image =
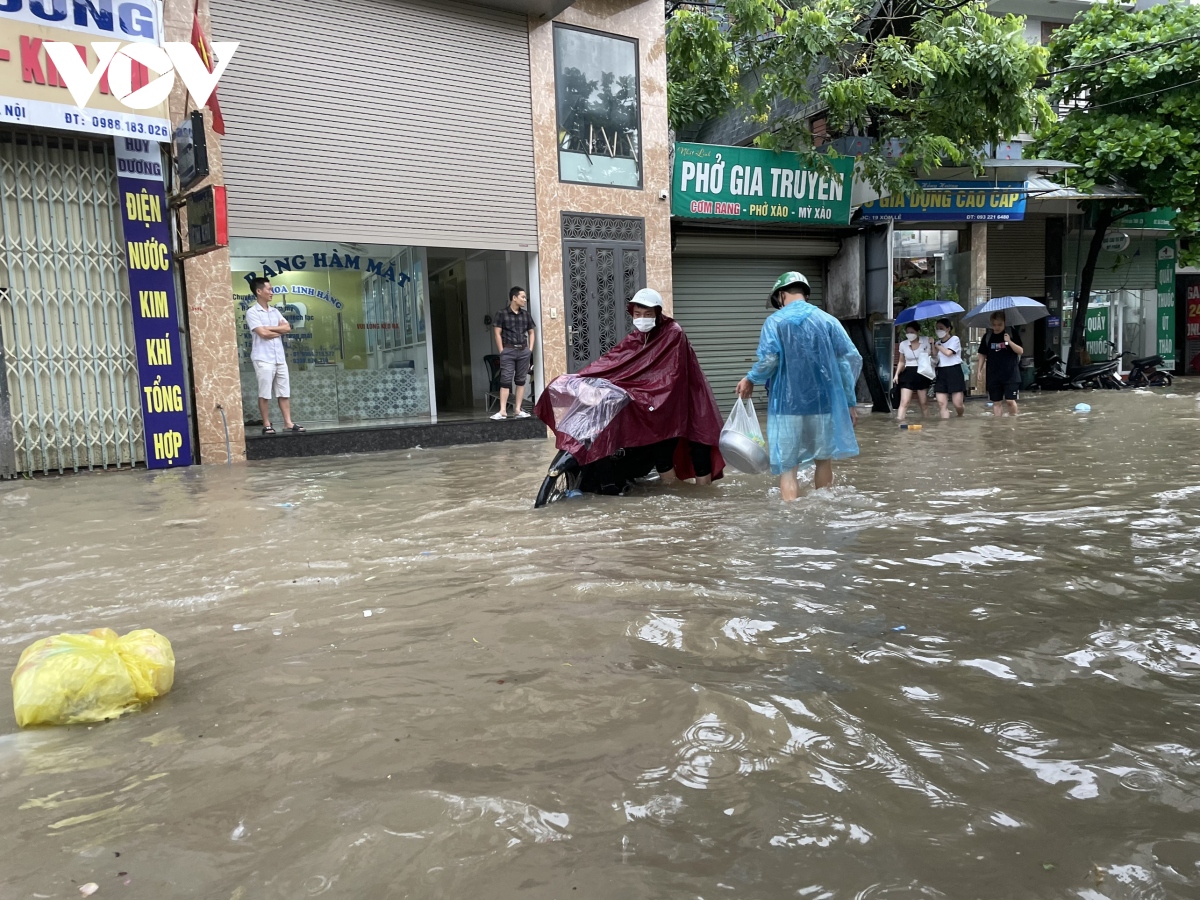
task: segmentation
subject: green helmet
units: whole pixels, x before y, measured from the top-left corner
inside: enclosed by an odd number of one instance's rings
[[[769,298],[770,305],[778,309],[781,304],[779,301],[779,294],[782,289],[801,283],[804,287],[806,296],[810,293],[811,289],[807,279],[800,271],[790,271],[782,274],[776,281]]]

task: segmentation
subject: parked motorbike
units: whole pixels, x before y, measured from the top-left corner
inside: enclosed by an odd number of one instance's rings
[[[1130,363],[1131,367],[1125,382],[1132,387],[1163,387],[1170,386],[1173,382],[1173,375],[1169,372],[1157,370],[1159,366],[1165,365],[1165,361],[1161,355],[1156,354],[1151,356],[1131,359]],[[1122,358],[1133,355],[1130,350],[1122,354]]]
[[[1120,389],[1125,386],[1117,374],[1119,364],[1119,360],[1110,360],[1097,362],[1069,371],[1061,358],[1051,353],[1037,371],[1034,384],[1043,390],[1107,389]]]

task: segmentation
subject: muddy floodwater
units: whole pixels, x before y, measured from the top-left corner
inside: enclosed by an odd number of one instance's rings
[[[964,418],[902,433],[888,417],[868,416],[860,428],[863,456],[840,469],[837,489],[783,506],[764,477],[730,476],[713,489],[641,487],[629,498],[589,498],[530,508],[553,448],[541,442],[256,463],[241,467],[84,475],[0,484],[0,665],[7,676],[27,643],[56,632],[151,627],[171,638],[178,661],[174,692],[142,712],[103,725],[18,730],[7,710],[0,722],[0,898],[78,898],[81,884],[98,883],[97,900],[309,898],[686,898],[892,900],[903,898],[1198,898],[1200,888],[1200,413],[1195,384],[1176,392],[1091,394],[1092,414],[1072,414],[1080,394],[1033,398],[1018,419],[993,420],[977,402]]]

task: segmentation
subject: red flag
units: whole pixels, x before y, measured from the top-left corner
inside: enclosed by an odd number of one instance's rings
[[[214,69],[214,59],[212,49],[194,12],[191,43],[198,53],[207,70],[211,73]],[[205,105],[212,111],[212,125],[214,132],[225,135],[225,124],[215,88]]]

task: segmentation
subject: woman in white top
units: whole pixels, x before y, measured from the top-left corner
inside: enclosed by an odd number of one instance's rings
[[[964,413],[965,378],[962,367],[961,344],[960,340],[954,333],[953,324],[949,318],[941,318],[935,323],[937,339],[933,346],[936,359],[935,395],[939,406],[941,419],[950,419],[949,402],[953,403],[957,416],[961,417]]]
[[[907,408],[914,395],[917,397],[923,417],[927,415],[927,392],[934,379],[919,373],[922,356],[932,365],[929,338],[920,335],[919,326],[914,323],[909,323],[904,326],[906,339],[899,344],[900,358],[893,378],[900,388],[900,401],[898,409],[898,422],[905,422]]]

